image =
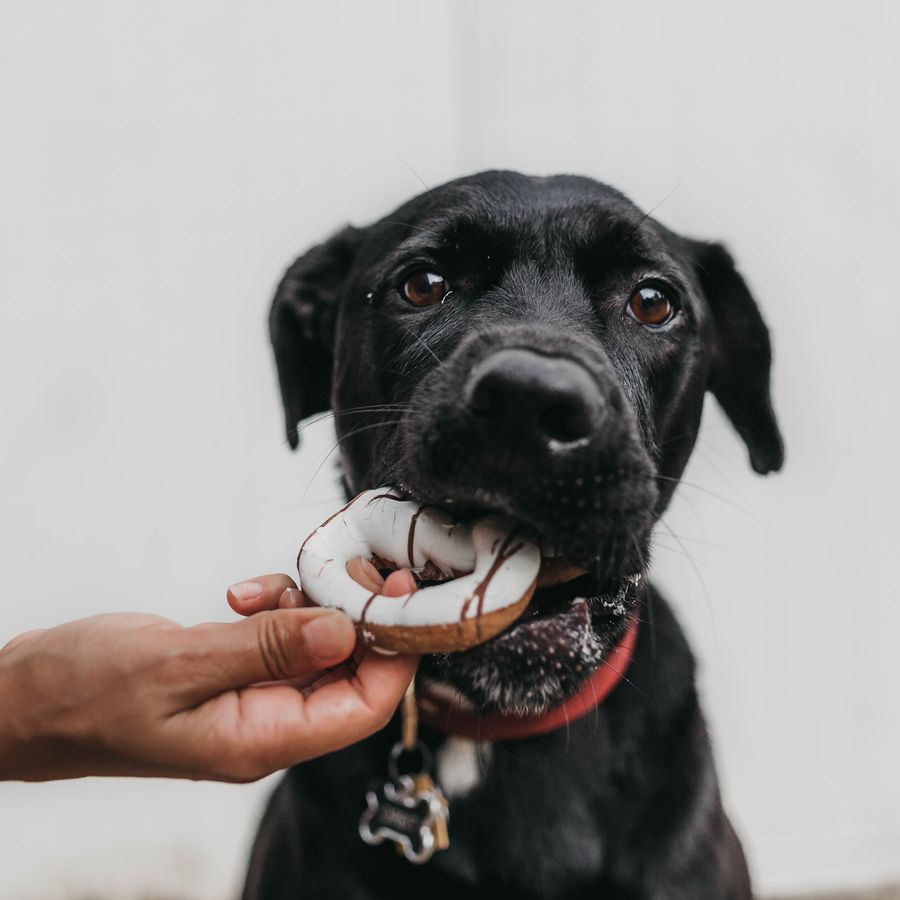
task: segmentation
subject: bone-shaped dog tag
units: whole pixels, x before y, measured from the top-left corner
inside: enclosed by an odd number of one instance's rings
[[[405,774],[394,781],[388,781],[374,785],[367,791],[366,798],[367,808],[360,819],[359,834],[367,844],[376,845],[390,839],[409,861],[418,864],[426,862],[437,848],[435,825],[438,819],[446,816],[445,807],[446,802],[437,790],[417,792],[414,780]]]

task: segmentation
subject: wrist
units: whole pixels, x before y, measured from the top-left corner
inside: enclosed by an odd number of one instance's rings
[[[28,756],[28,741],[26,737],[22,712],[18,707],[19,699],[23,695],[15,667],[15,663],[8,660],[8,653],[0,653],[0,780],[20,779],[24,777],[23,762]]]
[[[0,780],[16,780],[33,781],[62,776],[57,770],[66,769],[66,760],[72,756],[64,736],[59,733],[60,711],[50,708],[45,701],[47,693],[36,676],[28,652],[16,648],[12,651],[0,652]]]

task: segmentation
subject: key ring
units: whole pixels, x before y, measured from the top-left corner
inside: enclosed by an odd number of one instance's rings
[[[419,775],[431,772],[433,758],[429,749],[418,737],[418,717],[415,686],[415,678],[412,679],[404,695],[401,706],[402,739],[392,747],[388,762],[388,772],[391,779],[397,782],[400,778],[399,763],[404,754],[419,754],[419,767],[412,772],[406,774]]]
[[[399,763],[404,754],[419,753],[420,765],[412,775],[416,775],[431,772],[432,755],[427,745],[420,741],[416,741],[413,747],[407,748],[402,741],[396,743],[391,750],[388,762],[388,770],[389,776],[393,781],[398,782],[404,777],[412,777],[408,774],[401,777],[399,769]]]

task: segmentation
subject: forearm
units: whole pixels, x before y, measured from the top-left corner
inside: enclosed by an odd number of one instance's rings
[[[113,755],[93,735],[91,708],[76,697],[82,690],[73,663],[56,653],[44,651],[37,638],[47,632],[35,632],[18,639],[0,651],[0,780],[42,781],[105,773],[114,762]]]

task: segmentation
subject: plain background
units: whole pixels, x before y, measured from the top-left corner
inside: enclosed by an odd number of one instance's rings
[[[365,223],[430,184],[485,167],[588,174],[613,183],[676,231],[727,240],[758,297],[775,339],[774,395],[789,450],[785,472],[764,480],[750,473],[743,448],[710,400],[697,453],[656,543],[656,578],[673,599],[694,642],[727,805],[744,839],[760,891],[872,884],[900,876],[900,667],[896,570],[898,322],[897,248],[900,236],[898,4],[658,2],[623,4],[557,2],[189,3],[85,2],[4,4],[0,43],[3,140],[0,146],[0,455],[0,531],[3,565],[1,641],[22,630],[105,610],[140,609],[192,622],[227,617],[225,585],[260,572],[290,570],[298,541],[337,504],[330,424],[309,426],[299,456],[286,447],[264,320],[273,285],[294,254],[348,220]],[[161,781],[89,780],[61,784],[0,786],[0,896],[22,898],[174,896],[218,900],[236,889],[269,782],[243,787]]]

